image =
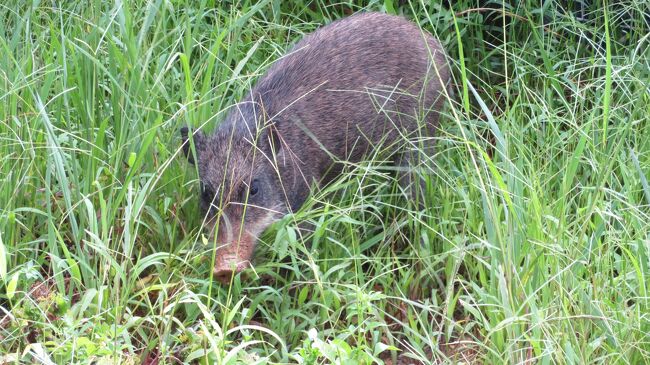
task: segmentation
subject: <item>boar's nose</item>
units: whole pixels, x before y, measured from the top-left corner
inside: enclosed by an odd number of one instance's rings
[[[230,265],[226,266],[217,264],[213,271],[213,277],[223,285],[227,285],[230,283],[234,276],[250,266],[249,266],[248,262],[242,262],[233,267]]]
[[[228,285],[236,273],[237,273],[242,270],[234,270],[230,268],[222,267],[215,267],[213,273],[215,281],[216,280],[222,284],[224,285]]]
[[[246,257],[246,259],[243,259],[239,256],[224,255],[218,257],[213,270],[213,275],[214,279],[225,285],[229,284],[234,276],[250,266],[249,261],[250,257]]]
[[[234,275],[242,271],[250,266],[250,261],[252,258],[255,245],[255,237],[248,235],[246,235],[239,240],[232,243],[226,243],[217,248],[215,265],[213,272],[213,277],[220,282],[227,285],[230,282]]]

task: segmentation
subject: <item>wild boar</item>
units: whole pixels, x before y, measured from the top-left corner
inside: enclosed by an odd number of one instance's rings
[[[184,151],[192,163],[197,162],[201,188],[200,205],[207,218],[207,228],[218,245],[214,277],[224,283],[229,282],[234,274],[249,267],[259,235],[271,224],[287,213],[298,210],[309,196],[311,186],[324,186],[340,175],[344,163],[360,161],[378,146],[385,146],[399,138],[417,135],[433,136],[450,78],[445,52],[439,42],[415,24],[401,17],[370,12],[357,14],[331,23],[306,36],[295,44],[289,52],[274,63],[240,102],[234,105],[212,135],[207,136],[197,130],[181,129]],[[410,154],[396,150],[392,158],[397,165],[408,166]],[[193,151],[187,138],[193,138]]]

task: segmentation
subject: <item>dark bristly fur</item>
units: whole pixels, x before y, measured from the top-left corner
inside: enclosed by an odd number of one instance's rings
[[[323,27],[299,41],[287,55],[278,60],[258,82],[245,99],[235,105],[213,135],[207,137],[196,131],[193,137],[197,154],[202,193],[201,204],[210,219],[211,232],[217,234],[216,240],[219,245],[214,275],[223,282],[230,280],[232,274],[248,266],[259,234],[275,220],[288,212],[300,208],[308,196],[312,184],[326,184],[341,174],[341,166],[333,161],[358,161],[372,148],[382,143],[396,140],[400,134],[432,134],[445,96],[443,91],[450,78],[444,52],[439,42],[412,23],[400,17],[376,13],[360,13]],[[189,158],[188,129],[183,129],[184,149]],[[417,119],[423,115],[425,127],[419,129]],[[399,155],[395,161],[404,161]]]

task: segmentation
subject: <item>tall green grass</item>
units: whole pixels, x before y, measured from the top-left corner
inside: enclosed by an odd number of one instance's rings
[[[591,4],[579,1],[511,2],[461,0],[454,2],[353,1],[332,4],[326,1],[117,1],[111,4],[97,0],[85,3],[11,1],[0,6],[0,363],[140,363],[185,361],[199,363],[382,363],[586,364],[637,364],[650,363],[650,71],[650,4],[640,0]],[[178,130],[183,124],[213,130],[226,111],[297,38],[333,20],[363,9],[401,14],[440,38],[447,50],[454,73],[453,88],[435,143],[435,152],[418,168],[428,184],[424,211],[402,194],[388,167],[371,160],[349,168],[343,179],[315,193],[300,212],[284,218],[262,236],[254,270],[225,288],[210,281],[214,250],[200,231],[196,170],[181,157]],[[298,225],[309,221],[315,232],[305,234]]]

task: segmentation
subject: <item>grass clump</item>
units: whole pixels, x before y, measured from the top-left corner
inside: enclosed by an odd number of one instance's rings
[[[577,1],[517,2],[407,2],[245,1],[232,2],[136,1],[75,3],[13,1],[0,7],[0,363],[173,363],[177,361],[201,363],[439,363],[640,364],[650,362],[650,272],[650,73],[650,4],[640,0],[592,4]],[[201,237],[196,174],[180,157],[178,129],[184,125],[214,127],[223,117],[223,110],[249,89],[259,75],[297,39],[327,22],[364,9],[402,14],[442,40],[452,63],[455,84],[436,139],[435,153],[421,162],[427,187],[424,211],[401,195],[389,170],[376,160],[351,167],[343,179],[315,194],[301,211],[278,222],[261,239],[255,271],[223,288],[209,280],[214,249]],[[313,234],[302,235],[298,223],[308,221],[315,227]]]

